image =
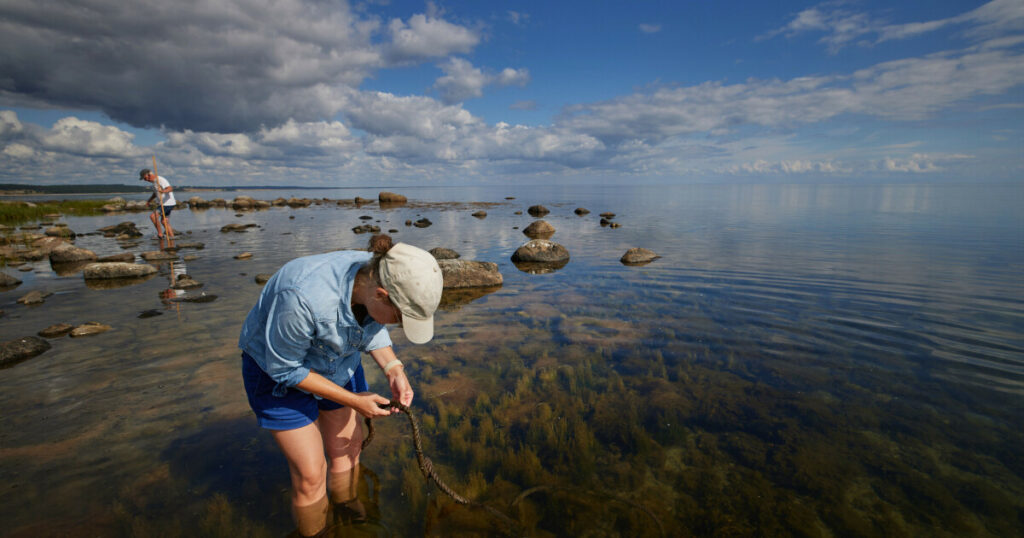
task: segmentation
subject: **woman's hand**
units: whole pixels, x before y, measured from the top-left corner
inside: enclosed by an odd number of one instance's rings
[[[371,392],[363,392],[355,395],[355,402],[350,406],[361,415],[367,418],[373,418],[379,416],[385,416],[390,414],[392,410],[383,408],[379,405],[384,405],[390,403],[390,400]]]
[[[393,398],[406,406],[411,405],[414,393],[408,380],[404,372],[404,366],[398,365],[390,370],[387,375],[388,381],[392,392]],[[398,412],[396,409],[392,412]]]

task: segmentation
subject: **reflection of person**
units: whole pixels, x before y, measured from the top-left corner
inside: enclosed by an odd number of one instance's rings
[[[153,183],[154,191],[147,203],[157,200],[158,206],[156,210],[150,214],[150,219],[156,229],[158,238],[163,238],[165,232],[168,238],[172,238],[174,235],[169,223],[169,219],[171,212],[176,208],[176,201],[173,193],[173,189],[165,178],[152,173],[149,169],[144,169],[140,171],[140,180],[144,180]],[[163,227],[163,232],[161,232],[161,223]]]
[[[361,508],[356,493],[362,434],[359,415],[372,418],[393,413],[378,406],[390,400],[368,390],[359,352],[367,352],[383,371],[395,399],[409,406],[414,393],[401,363],[395,356],[385,324],[402,323],[406,337],[413,343],[425,343],[433,337],[433,314],[439,304],[444,277],[432,255],[403,242],[393,246],[389,235],[375,235],[370,241],[370,251],[340,251],[298,258],[284,265],[266,284],[259,299],[246,318],[239,340],[244,382],[250,404],[263,428],[270,430],[289,463],[292,485],[292,512],[300,535],[312,536],[325,530],[330,503],[358,512]]]

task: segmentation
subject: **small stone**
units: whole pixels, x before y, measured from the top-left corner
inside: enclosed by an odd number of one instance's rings
[[[41,304],[44,302],[45,298],[53,294],[49,293],[45,293],[38,290],[33,290],[15,301],[20,304],[29,305]]]
[[[574,214],[582,216],[591,213],[588,209],[581,207],[574,209]]]
[[[0,344],[0,368],[6,368],[14,365],[39,355],[48,350],[52,347],[49,342],[41,338],[34,336],[28,336],[12,340]]]
[[[42,337],[49,338],[54,338],[66,335],[74,329],[74,326],[64,323],[60,323],[58,324],[52,325],[38,332],[37,334]]]
[[[485,218],[487,215],[486,211],[480,211],[472,213],[472,216],[481,219]]]
[[[645,264],[661,257],[654,252],[648,249],[642,248],[630,248],[620,259],[621,263],[628,265]]]
[[[541,205],[535,205],[529,207],[527,211],[530,215],[536,217],[540,217],[546,215],[550,212],[545,206]]]
[[[70,333],[71,338],[100,334],[108,331],[112,329],[112,327],[98,322],[88,322],[74,328]]]
[[[255,276],[254,280],[258,284],[264,284],[269,281],[273,274],[264,273],[260,273]]]
[[[253,254],[250,252],[243,252],[233,257],[236,259],[242,260],[245,259],[249,259],[253,257]]]

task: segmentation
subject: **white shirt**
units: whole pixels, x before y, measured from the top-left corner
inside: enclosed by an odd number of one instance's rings
[[[157,198],[161,201],[161,205],[168,206],[176,205],[176,201],[173,192],[161,193],[157,190],[157,185],[162,189],[166,189],[170,187],[169,183],[163,176],[157,176],[157,180],[154,184],[154,190],[157,191]],[[166,201],[164,198],[166,195]]]

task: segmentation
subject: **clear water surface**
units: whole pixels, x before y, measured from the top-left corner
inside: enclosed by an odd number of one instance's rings
[[[412,347],[397,328],[391,333],[415,387],[427,453],[452,488],[507,515],[512,524],[479,508],[458,506],[423,480],[415,464],[408,425],[399,418],[380,420],[363,460],[362,497],[371,522],[338,529],[338,536],[494,535],[561,536],[799,535],[804,536],[1011,536],[1024,525],[1024,187],[959,185],[696,185],[612,187],[489,187],[400,189],[411,201],[405,208],[339,205],[334,200],[376,196],[374,189],[244,192],[262,200],[292,196],[331,199],[318,205],[240,213],[223,209],[177,211],[172,219],[185,242],[203,242],[205,249],[184,248],[149,281],[106,289],[87,286],[79,272],[57,272],[45,261],[32,263],[30,272],[2,269],[25,282],[0,294],[2,340],[31,335],[54,323],[102,322],[114,328],[100,336],[53,339],[51,351],[0,372],[0,534],[11,536],[282,536],[291,532],[286,465],[269,436],[257,428],[241,388],[236,338],[243,318],[261,290],[253,279],[298,256],[365,245],[368,236],[351,232],[364,215],[400,240],[426,248],[448,246],[467,259],[496,262],[504,278],[503,287],[444,306],[431,344]],[[548,206],[555,241],[569,248],[572,261],[550,274],[532,274],[516,269],[509,256],[523,243],[533,204]],[[98,234],[78,237],[76,244],[102,255],[157,250],[145,213],[62,219],[79,234],[130,219],[148,234],[141,242],[124,244]],[[217,295],[212,303],[169,302],[169,275],[183,270],[205,285],[186,295]],[[652,249],[662,257],[646,266],[625,266],[618,260],[631,246]],[[34,288],[53,293],[42,306],[25,307],[15,300]],[[258,224],[245,233],[219,232],[228,223]],[[609,211],[621,228],[601,227],[599,213]],[[370,371],[372,388],[387,391],[378,372]],[[425,216],[434,223],[425,229],[405,225]],[[206,199],[243,194],[202,192]]]

